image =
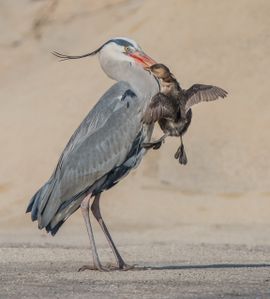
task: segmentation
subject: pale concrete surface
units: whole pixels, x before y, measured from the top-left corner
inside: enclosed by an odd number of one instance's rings
[[[116,271],[108,273],[102,273],[95,271],[76,272],[78,268],[90,261],[90,254],[85,233],[63,234],[53,241],[45,236],[39,238],[30,235],[18,236],[13,236],[16,241],[9,243],[1,243],[0,250],[1,259],[0,264],[0,298],[193,298],[255,298],[262,299],[270,298],[270,246],[269,237],[270,229],[260,226],[202,226],[189,226],[179,227],[169,230],[156,230],[139,233],[133,232],[115,234],[116,240],[119,240],[119,248],[128,263],[132,264],[136,263],[138,268],[134,270],[125,272]],[[103,262],[113,262],[112,255],[105,242],[98,239],[98,243]],[[257,246],[251,238],[255,238]]]

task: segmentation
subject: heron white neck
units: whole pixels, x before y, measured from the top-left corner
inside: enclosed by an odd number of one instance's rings
[[[138,96],[146,97],[150,99],[157,93],[159,92],[159,84],[155,77],[149,72],[145,70],[140,66],[136,64],[126,61],[116,62],[118,61],[109,60],[105,61],[101,59],[100,62],[102,68],[107,75],[111,78],[117,81],[124,81],[129,83]]]
[[[132,87],[138,96],[139,95],[144,96],[152,98],[153,96],[159,92],[159,84],[156,78],[149,72],[145,70],[140,66],[135,64],[129,64],[124,67],[123,75],[118,79],[128,82]]]

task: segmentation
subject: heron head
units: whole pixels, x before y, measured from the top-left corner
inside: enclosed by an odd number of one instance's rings
[[[105,73],[110,77],[117,80],[122,80],[128,77],[128,72],[134,68],[138,67],[142,69],[150,66],[156,63],[154,60],[144,53],[140,46],[134,41],[130,39],[126,38],[114,38],[105,43],[102,47],[99,52],[99,58],[101,66]]]
[[[135,41],[128,38],[118,37],[109,40],[101,46],[96,50],[92,52],[85,54],[77,56],[73,56],[69,55],[61,54],[57,52],[53,52],[54,55],[64,60],[84,58],[84,57],[91,56],[98,54],[101,66],[107,75],[115,80],[118,76],[114,73],[120,72],[121,66],[123,71],[124,65],[135,65],[139,66],[143,68],[149,67],[156,63],[152,58],[145,54],[139,45]]]
[[[143,67],[149,67],[156,63],[153,59],[144,53],[139,45],[134,41],[130,39],[126,38],[114,38],[105,43],[99,51],[101,60],[103,58],[108,60],[117,61],[119,63],[127,61],[127,62],[139,64]]]

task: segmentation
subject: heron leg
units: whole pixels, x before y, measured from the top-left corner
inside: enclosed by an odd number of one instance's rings
[[[144,143],[143,142],[142,147],[148,149],[153,148],[155,150],[159,149],[167,136],[169,135],[165,134],[161,137],[161,138],[157,140],[152,142]]]
[[[88,196],[82,201],[81,206],[81,210],[85,223],[90,242],[92,252],[93,260],[93,266],[89,266],[87,265],[80,268],[79,271],[83,271],[87,269],[90,270],[96,270],[103,271],[107,271],[107,269],[106,269],[102,266],[98,256],[97,249],[95,243],[93,232],[89,216],[89,208],[90,196]]]
[[[91,207],[92,212],[99,224],[101,228],[104,233],[109,244],[116,259],[118,267],[118,269],[123,270],[128,270],[134,268],[134,266],[131,266],[126,264],[118,251],[106,226],[101,215],[100,208],[100,194],[99,194],[95,196],[95,197]]]

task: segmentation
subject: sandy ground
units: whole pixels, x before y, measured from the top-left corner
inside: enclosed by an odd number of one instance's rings
[[[0,265],[1,298],[171,298],[270,298],[270,259],[269,254],[270,246],[269,237],[270,229],[260,226],[183,226],[169,230],[151,230],[140,233],[130,232],[115,233],[115,238],[120,244],[119,248],[128,263],[137,265],[134,270],[127,272],[118,271],[106,273],[94,271],[76,272],[78,268],[88,262],[90,258],[90,253],[84,237],[77,234],[63,235],[53,242],[44,236],[37,238],[30,235],[26,238],[16,236],[17,242],[1,244],[0,253],[2,257]],[[112,262],[112,256],[104,241],[98,240],[100,251],[104,264]],[[256,239],[256,246],[250,239],[251,235]]]
[[[269,266],[270,188],[269,89],[270,67],[269,51],[270,3],[266,0],[182,0],[146,0],[61,1],[55,0],[15,0],[0,2],[0,161],[0,298],[34,297],[119,298],[135,297],[152,298],[269,298]],[[139,267],[152,266],[154,270],[106,273],[89,272],[77,273],[77,269],[91,258],[80,213],[74,214],[54,239],[38,229],[24,213],[27,203],[36,190],[48,179],[69,137],[101,95],[114,83],[103,74],[96,58],[60,63],[49,53],[54,50],[72,54],[82,54],[95,49],[107,39],[116,36],[127,36],[137,40],[144,50],[155,59],[168,65],[185,88],[196,82],[214,84],[230,91],[227,100],[201,105],[193,109],[193,122],[184,140],[189,161],[187,167],[180,167],[173,157],[179,141],[171,139],[158,151],[148,153],[139,168],[113,189],[102,196],[102,213],[128,263],[138,263]],[[110,253],[99,231],[97,237],[104,262],[109,261]],[[157,129],[154,138],[161,133]]]

